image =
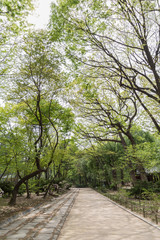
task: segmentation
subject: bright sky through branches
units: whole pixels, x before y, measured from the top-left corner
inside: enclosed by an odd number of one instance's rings
[[[37,29],[45,28],[48,23],[50,14],[50,6],[52,2],[55,2],[55,0],[36,0],[35,9],[32,14],[28,17],[28,22],[34,24],[36,29]]]
[[[49,21],[50,11],[50,7],[51,3],[57,1],[55,0],[36,0],[32,1],[35,3],[35,9],[28,17],[28,21],[29,23],[34,24],[36,29],[44,29],[47,25]],[[0,106],[3,106],[4,104],[3,99],[0,98]]]

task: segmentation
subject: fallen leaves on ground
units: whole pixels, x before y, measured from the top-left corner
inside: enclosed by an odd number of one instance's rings
[[[0,198],[0,223],[1,223],[9,218],[26,210],[30,209],[39,205],[40,204],[45,204],[51,200],[52,198],[53,200],[53,196],[47,196],[44,200],[43,195],[38,196],[34,194],[32,194],[30,199],[27,199],[25,195],[17,197],[17,204],[14,206],[9,206],[8,203],[10,199],[11,198]]]

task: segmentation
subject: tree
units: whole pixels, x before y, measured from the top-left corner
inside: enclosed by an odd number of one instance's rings
[[[11,107],[6,105],[5,108],[1,107],[0,110],[1,114],[0,123],[0,149],[1,163],[0,174],[1,172],[0,179],[3,179],[4,175],[6,178],[8,175],[15,174],[16,170],[17,154],[18,151],[20,156],[23,151],[24,150],[22,145],[20,145],[20,141],[22,140],[20,136],[21,135],[16,128],[13,130],[11,122],[11,120],[13,117],[13,112],[11,108]]]
[[[12,88],[10,92],[9,100],[17,105],[15,109],[18,116],[16,119],[22,122],[26,132],[28,131],[30,135],[29,140],[32,147],[33,155],[31,160],[34,167],[29,173],[25,173],[16,184],[14,188],[10,204],[15,204],[17,192],[22,183],[37,175],[47,171],[53,162],[54,160],[54,154],[58,145],[61,133],[66,134],[70,129],[73,122],[73,115],[69,109],[63,107],[59,102],[60,91],[65,85],[65,79],[59,69],[58,64],[59,63],[58,58],[57,51],[54,50],[52,42],[49,40],[47,32],[40,31],[40,32],[30,33],[28,37],[25,37],[22,48],[22,52],[20,52],[20,64],[18,62],[19,72],[14,74],[12,78]],[[41,160],[45,159],[45,161]]]
[[[74,72],[72,76],[82,82],[78,79],[84,78],[83,86],[79,92],[84,95],[85,103],[83,106],[81,98],[78,94],[78,105],[83,110],[83,114],[82,118],[87,118],[91,122],[90,129],[85,130],[85,136],[99,140],[106,139],[106,131],[102,128],[108,127],[107,135],[112,137],[111,141],[120,141],[114,135],[121,133],[120,140],[126,145],[123,134],[131,141],[134,150],[136,145],[131,129],[137,112],[141,113],[143,109],[147,113],[155,127],[156,131],[160,132],[159,113],[159,88],[160,84],[159,67],[159,51],[160,47],[159,40],[159,11],[160,1],[155,1],[129,0],[125,1],[121,0],[107,1],[100,0],[95,2],[85,1],[85,6],[83,1],[60,1],[58,6],[52,4],[52,9],[54,13],[51,18],[51,31],[55,33],[54,24],[57,18],[61,19],[61,23],[57,22],[56,28],[61,38],[62,45],[65,45],[66,55],[74,63],[76,74]],[[110,111],[104,105],[102,97],[94,97],[97,92],[102,95],[105,91],[105,99],[106,93],[110,91],[102,90],[101,79],[102,79],[111,86],[116,84],[116,89],[120,94],[120,99],[123,99],[122,92],[129,92],[132,96],[132,103],[136,110],[135,115],[128,115],[128,126],[124,117],[126,114],[123,107],[123,113],[117,111],[117,104],[120,107],[119,103],[114,103],[115,98],[110,93],[111,103],[109,107]],[[131,111],[129,101],[127,99],[125,107]],[[142,176],[144,173],[143,181],[146,177],[142,167]],[[79,128],[83,129],[84,122]],[[87,88],[93,90],[87,92]],[[129,119],[133,119],[129,125]],[[90,80],[89,85],[87,79],[89,78]]]
[[[123,167],[119,159],[124,155],[124,151],[121,144],[112,142],[104,143],[97,143],[93,144],[91,143],[83,149],[80,148],[76,150],[73,157],[71,173],[69,177],[70,181],[77,186],[84,187],[106,187],[111,189],[117,189],[119,183],[123,183],[125,174],[123,174],[122,169]]]
[[[51,30],[56,17],[60,17],[64,21],[59,26],[59,32],[64,34],[63,41],[67,41],[66,51],[66,55],[75,62],[76,60],[76,67],[78,61],[84,64],[96,74],[93,74],[93,79],[98,75],[103,77],[106,73],[109,76],[107,80],[111,82],[116,80],[119,85],[119,88],[131,90],[139,102],[150,118],[158,132],[160,132],[159,118],[157,114],[157,110],[159,106],[160,90],[159,61],[160,38],[159,33],[159,13],[160,2],[158,1],[127,0],[125,1],[121,0],[107,1],[100,0],[95,2],[85,1],[85,8],[82,1],[60,1],[58,7],[54,5],[52,7],[54,14],[51,19]],[[70,34],[70,43],[68,40]]]
[[[93,83],[89,76],[88,72],[88,79],[86,76],[84,79],[78,80],[79,88],[77,92],[74,96],[74,100],[71,99],[71,103],[75,106],[80,118],[82,118],[83,124],[79,124],[78,130],[82,135],[84,137],[88,139],[94,139],[95,141],[108,142],[114,142],[121,143],[125,150],[127,146],[126,138],[133,147],[137,144],[136,143],[132,131],[136,119],[138,119],[138,104],[132,92],[130,91],[123,91],[119,90],[116,82],[112,84],[106,81],[106,78],[102,79],[97,77]],[[130,169],[130,173],[133,184],[136,182],[135,170],[139,169],[142,181],[147,181],[145,170],[142,162],[137,159],[136,165],[134,159],[134,167],[132,161],[128,162]],[[77,86],[76,84],[76,89],[73,91],[76,92]]]
[[[15,49],[17,49],[17,39],[19,34],[22,33],[27,26],[26,17],[33,9],[33,5],[32,0],[23,0],[19,1],[15,0],[4,0],[0,2],[0,24],[1,28],[0,35],[0,56],[1,54],[0,61],[0,70],[1,82],[5,76],[4,74],[9,74],[11,73],[6,70],[10,70],[11,66],[12,65],[11,60],[13,60],[14,54]]]

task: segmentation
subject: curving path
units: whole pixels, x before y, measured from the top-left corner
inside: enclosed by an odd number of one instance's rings
[[[116,205],[108,199],[102,195],[90,189],[80,189],[78,196],[72,209],[63,227],[58,240],[160,240],[160,227],[159,229],[145,222],[128,212]]]

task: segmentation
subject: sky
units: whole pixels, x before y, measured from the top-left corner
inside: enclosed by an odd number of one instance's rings
[[[35,24],[35,28],[38,29],[45,28],[48,23],[50,14],[50,6],[51,2],[55,2],[55,0],[35,0],[36,4],[35,5],[35,9],[32,13],[32,14],[28,16],[28,22],[34,24]],[[0,100],[0,106],[4,105],[3,104],[3,100],[1,98]]]
[[[35,28],[37,29],[41,28],[45,28],[49,20],[50,12],[50,6],[51,2],[54,2],[54,0],[36,0],[35,9],[32,13],[33,14],[29,15],[28,20],[29,23],[35,24]]]

